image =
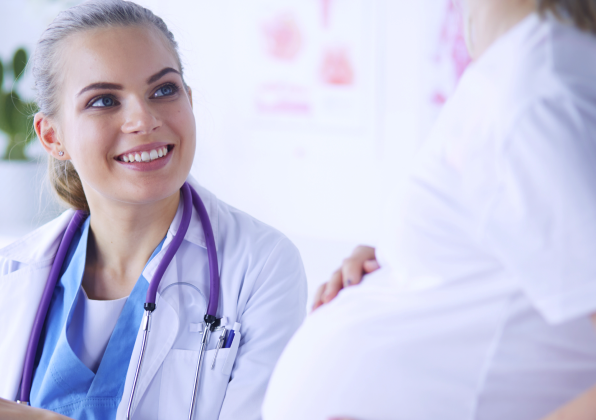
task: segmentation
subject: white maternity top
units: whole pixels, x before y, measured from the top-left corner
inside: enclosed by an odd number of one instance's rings
[[[596,383],[596,331],[588,318],[596,311],[596,38],[549,17],[544,20],[532,14],[500,39],[469,68],[452,100],[446,106],[408,182],[397,229],[386,229],[386,240],[379,250],[383,269],[367,277],[363,285],[344,290],[335,301],[311,314],[285,350],[270,383],[264,406],[264,420],[320,420],[338,417],[372,420],[537,420]]]

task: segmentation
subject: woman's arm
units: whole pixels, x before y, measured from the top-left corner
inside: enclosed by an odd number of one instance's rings
[[[555,412],[543,420],[592,420],[596,419],[596,386],[591,389]],[[596,313],[591,317],[595,327],[596,327]]]
[[[561,408],[543,420],[592,420],[596,419],[596,386]]]
[[[0,419],[5,420],[73,420],[61,415],[51,411],[31,407],[3,399],[0,399]]]

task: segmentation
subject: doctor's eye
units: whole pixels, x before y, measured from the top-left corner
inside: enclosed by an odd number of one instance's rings
[[[157,89],[153,95],[153,97],[162,97],[171,96],[178,92],[179,90],[178,86],[172,83],[168,83],[168,84],[163,85]]]
[[[91,100],[88,104],[88,107],[112,107],[118,104],[116,100],[112,97],[110,96],[100,96],[102,97],[95,98]]]

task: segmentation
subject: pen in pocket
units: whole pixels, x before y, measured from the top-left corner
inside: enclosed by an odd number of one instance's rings
[[[233,329],[228,332],[228,335],[225,343],[224,348],[230,348],[234,339],[235,331],[238,331],[240,327],[240,324],[236,322],[233,326]]]

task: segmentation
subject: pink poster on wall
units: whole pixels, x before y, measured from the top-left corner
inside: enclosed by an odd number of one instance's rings
[[[421,134],[424,139],[432,126],[443,106],[454,93],[460,80],[471,61],[466,45],[463,17],[459,9],[452,0],[427,0],[423,14],[427,17],[426,25],[432,29],[428,31],[425,46],[425,61],[422,71],[422,91]]]
[[[471,59],[467,51],[462,16],[460,10],[454,5],[453,1],[448,0],[442,8],[443,15],[435,53],[432,60],[436,67],[437,71],[432,87],[433,91],[430,98],[433,104],[438,106],[442,106],[453,92],[467,67],[470,63]]]
[[[274,122],[334,128],[357,128],[362,126],[371,110],[374,76],[374,14],[372,8],[363,0],[254,0],[246,10],[250,17],[242,13],[243,19],[237,22],[244,27],[240,32],[247,35],[238,40],[238,66],[242,66],[238,87],[246,91],[240,96],[248,99],[242,106],[245,116],[252,121]]]

